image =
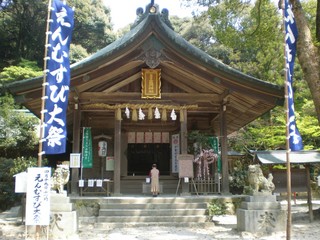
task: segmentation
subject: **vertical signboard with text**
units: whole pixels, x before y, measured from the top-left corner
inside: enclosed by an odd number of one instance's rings
[[[172,173],[178,173],[179,169],[178,158],[179,153],[180,155],[180,135],[178,134],[174,134],[171,139],[172,141]]]
[[[43,167],[45,168],[28,168],[27,177],[27,187],[26,210],[26,225],[49,225],[50,221],[50,193],[51,185],[50,180],[51,172],[51,168]]]

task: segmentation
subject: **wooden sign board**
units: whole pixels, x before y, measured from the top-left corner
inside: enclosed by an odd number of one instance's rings
[[[194,178],[193,163],[194,157],[193,155],[185,154],[181,154],[177,156],[179,163],[179,178],[186,178],[184,177]]]

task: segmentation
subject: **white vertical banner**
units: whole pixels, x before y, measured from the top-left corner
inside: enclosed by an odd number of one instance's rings
[[[27,177],[26,214],[26,225],[50,225],[50,194],[51,184],[50,180],[51,174],[51,168],[43,167],[45,168],[28,168]]]
[[[171,136],[172,150],[172,158],[171,156],[172,162],[172,173],[178,173],[179,169],[178,156],[180,153],[180,136],[179,134],[175,134]]]

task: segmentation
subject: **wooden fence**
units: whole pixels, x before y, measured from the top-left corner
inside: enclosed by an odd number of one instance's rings
[[[199,179],[195,178],[194,180],[194,184],[191,182],[189,182],[189,189],[190,193],[194,194],[194,193],[198,192],[198,194],[202,194],[206,195],[207,194],[220,193],[221,181],[220,175],[219,175],[214,179]],[[195,188],[196,187],[196,190]]]

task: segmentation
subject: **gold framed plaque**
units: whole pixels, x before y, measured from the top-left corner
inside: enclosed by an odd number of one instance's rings
[[[161,97],[161,69],[142,69],[142,93],[141,98],[146,99],[160,99]]]

